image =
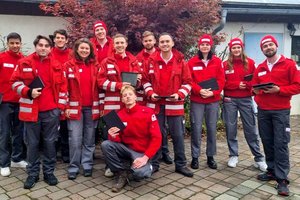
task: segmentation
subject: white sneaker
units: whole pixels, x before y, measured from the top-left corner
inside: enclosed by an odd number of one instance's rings
[[[268,171],[267,170],[267,165],[265,161],[258,161],[260,162],[255,162],[254,165],[254,167],[264,172]]]
[[[1,176],[6,177],[10,175],[11,173],[10,168],[8,167],[3,167],[5,168],[1,168],[0,173],[1,171]]]
[[[112,173],[110,169],[111,168],[107,168],[105,171],[105,172],[104,176],[107,177],[113,177],[114,175],[113,171]]]
[[[27,168],[25,167],[29,164],[25,161],[23,160],[19,162],[15,162],[11,161],[11,167],[20,168]]]
[[[232,168],[235,168],[237,166],[238,160],[238,156],[231,156],[228,162],[228,166]]]

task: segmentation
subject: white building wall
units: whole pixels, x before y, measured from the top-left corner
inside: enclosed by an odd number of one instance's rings
[[[254,33],[265,33],[263,32],[270,33],[282,33],[283,35],[284,44],[280,44],[278,45],[283,45],[283,51],[284,56],[291,58],[291,35],[290,37],[289,32],[286,28],[287,24],[281,23],[250,23],[226,22],[224,29],[220,31],[228,34],[227,41],[221,44],[216,47],[216,51],[217,53],[223,51],[227,45],[231,38],[238,37],[242,39],[243,41],[243,33],[242,34],[238,33],[242,30],[244,31],[242,32]],[[292,105],[291,114],[294,115],[299,115],[300,113],[300,95],[295,95],[297,96],[293,96],[291,103]],[[294,36],[300,35],[300,24],[296,24],[295,26],[297,30],[297,31]]]
[[[39,16],[12,15],[0,15],[0,34],[2,37],[6,36],[11,32],[16,32],[20,34],[22,38],[23,47],[22,50],[24,53],[29,54],[34,51],[33,41],[38,34],[47,36],[52,35],[55,30],[66,27],[67,22],[60,18],[55,17]],[[0,49],[4,48],[0,42]]]
[[[5,36],[11,32],[18,32],[22,37],[23,47],[23,51],[27,54],[33,53],[34,49],[32,42],[38,34],[45,35],[47,36],[52,34],[56,29],[65,28],[67,23],[67,22],[60,18],[43,16],[36,16],[14,15],[0,15],[0,34],[2,37]],[[221,45],[217,46],[216,51],[219,52],[223,50],[226,46],[231,38],[235,37],[239,37],[243,40],[243,34],[239,35],[239,31],[243,30],[243,32],[252,32],[261,33],[268,32],[279,33],[283,33],[284,37],[284,44],[278,44],[280,45],[284,45],[284,54],[287,58],[291,56],[291,38],[287,29],[287,24],[279,23],[236,23],[227,22],[224,28],[221,32],[224,32],[228,34],[227,41],[222,43]],[[292,102],[292,107],[291,114],[296,115],[300,115],[300,95],[298,95],[293,97]],[[300,35],[300,24],[295,25],[297,31],[295,35]],[[3,46],[0,42],[0,50]]]

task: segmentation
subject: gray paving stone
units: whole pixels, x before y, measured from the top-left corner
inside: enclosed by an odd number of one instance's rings
[[[94,188],[89,188],[87,189],[82,191],[78,193],[79,195],[84,197],[84,198],[92,196],[98,194],[100,191]]]
[[[255,189],[262,185],[262,183],[260,182],[250,180],[246,180],[248,181],[244,181],[244,182],[240,184],[242,185],[250,188]]]
[[[143,195],[135,199],[136,200],[156,200],[161,199],[159,197],[154,195],[155,194],[149,193],[144,195]]]
[[[223,194],[214,199],[217,200],[238,200],[238,198],[231,196],[227,194]]]
[[[0,194],[0,199],[3,200],[9,200],[10,199],[9,196],[8,196],[5,194]]]
[[[39,198],[43,196],[47,195],[51,193],[50,191],[44,188],[39,189],[32,192],[28,193],[28,196],[32,198]]]
[[[251,192],[253,189],[242,185],[239,185],[232,189],[232,191],[233,191],[240,194],[245,195]]]
[[[59,190],[59,191],[52,193],[48,195],[49,198],[54,200],[59,199],[61,199],[70,195],[71,193],[65,190]]]
[[[189,198],[191,200],[211,200],[213,197],[203,193],[199,193]]]
[[[173,193],[174,194],[179,197],[183,199],[186,199],[195,194],[195,192],[184,188],[182,189],[181,189]]]

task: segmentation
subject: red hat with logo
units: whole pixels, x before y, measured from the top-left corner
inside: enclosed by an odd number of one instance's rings
[[[105,30],[107,34],[107,28],[106,24],[102,21],[98,20],[100,21],[96,21],[93,26],[94,33],[96,29],[98,27],[103,27]]]
[[[244,45],[241,39],[237,38],[233,38],[233,40],[232,38],[228,44],[230,51],[232,47],[236,45],[240,45],[243,49],[244,47]]]
[[[199,38],[198,45],[205,43],[207,43],[212,46],[214,42],[213,41],[212,36],[208,34],[205,34],[203,35]]]
[[[270,35],[267,35],[265,36],[261,39],[260,46],[262,50],[262,47],[265,43],[269,42],[273,42],[278,48],[278,43],[274,36]]]

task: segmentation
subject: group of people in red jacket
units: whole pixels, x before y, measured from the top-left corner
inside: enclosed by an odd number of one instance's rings
[[[77,178],[81,168],[85,177],[93,176],[93,155],[95,148],[95,132],[99,118],[113,111],[118,111],[118,116],[126,128],[110,127],[106,130],[108,137],[101,145],[106,164],[105,176],[116,176],[116,182],[112,187],[112,192],[119,192],[127,183],[129,179],[138,180],[147,178],[159,170],[161,159],[167,164],[175,163],[175,172],[191,178],[194,174],[187,166],[184,143],[184,105],[186,97],[190,96],[191,148],[192,159],[190,165],[192,169],[198,169],[201,146],[202,124],[205,123],[207,130],[206,154],[208,168],[217,169],[216,154],[216,130],[220,104],[222,102],[229,153],[228,167],[236,167],[238,163],[237,121],[239,112],[242,120],[245,138],[254,157],[254,166],[263,171],[257,178],[263,181],[274,180],[278,182],[278,194],[288,196],[289,192],[288,186],[289,158],[288,145],[290,138],[290,130],[289,117],[291,96],[300,93],[300,76],[299,69],[295,62],[277,53],[278,41],[271,35],[264,36],[260,42],[260,47],[267,59],[256,68],[254,61],[246,56],[243,41],[236,37],[229,42],[229,58],[224,62],[213,53],[213,39],[211,35],[205,34],[198,39],[198,54],[186,62],[183,54],[175,49],[172,35],[168,33],[160,33],[157,43],[153,33],[147,30],[143,34],[143,49],[136,57],[126,50],[128,44],[127,37],[121,33],[109,38],[106,24],[102,21],[98,21],[93,25],[94,37],[90,39],[82,38],[76,41],[72,50],[67,48],[68,36],[65,30],[54,31],[54,46],[48,37],[38,35],[34,41],[35,52],[24,58],[20,52],[21,38],[18,33],[10,33],[7,38],[8,50],[0,55],[0,73],[5,74],[0,80],[0,90],[2,101],[0,105],[1,121],[0,145],[0,164],[2,176],[10,176],[10,166],[27,167],[28,176],[24,184],[25,189],[31,189],[39,181],[40,165],[42,158],[44,181],[50,185],[56,185],[58,181],[54,174],[56,158],[58,134],[60,139],[63,160],[68,163],[68,179],[73,180]],[[122,81],[122,72],[136,73],[137,83],[133,86],[128,82]],[[258,107],[258,133],[256,127],[256,121],[252,101],[253,94]],[[168,133],[172,139],[174,154],[174,161],[170,156],[168,146]],[[21,156],[22,151],[23,134],[27,150],[27,164]],[[8,150],[8,141],[12,132],[12,154]],[[260,152],[259,137],[262,141],[265,156]],[[21,128],[13,130],[18,124]],[[44,155],[40,159],[40,151]]]

